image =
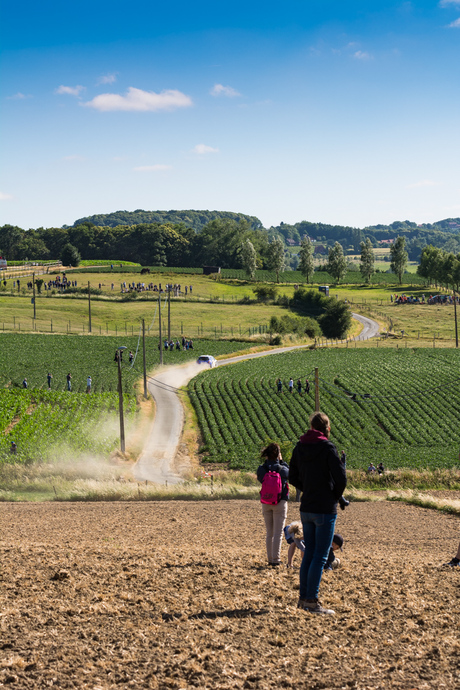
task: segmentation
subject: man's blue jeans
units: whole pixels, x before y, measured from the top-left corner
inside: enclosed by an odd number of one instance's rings
[[[305,550],[300,570],[300,598],[305,599],[318,599],[319,589],[323,568],[326,562],[333,539],[335,523],[337,518],[337,514],[322,514],[301,512],[300,514],[303,527]]]

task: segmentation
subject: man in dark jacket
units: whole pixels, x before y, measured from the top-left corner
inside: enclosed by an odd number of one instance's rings
[[[300,511],[304,534],[305,550],[300,571],[300,595],[298,607],[313,613],[333,614],[333,611],[322,607],[318,600],[319,587],[324,566],[326,562],[334,534],[338,502],[346,486],[346,470],[333,443],[329,441],[330,427],[329,418],[321,412],[314,412],[310,418],[311,429],[300,438],[293,452],[289,469],[289,482],[302,492]]]

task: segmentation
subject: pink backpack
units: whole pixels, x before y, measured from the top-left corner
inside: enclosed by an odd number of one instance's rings
[[[260,497],[261,503],[265,504],[274,505],[278,504],[281,498],[282,486],[282,482],[280,474],[274,470],[270,470],[265,473],[262,483],[262,486],[260,492]]]

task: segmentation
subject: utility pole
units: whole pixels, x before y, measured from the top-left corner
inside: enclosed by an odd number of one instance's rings
[[[146,361],[145,338],[145,319],[142,319],[142,323],[143,345],[143,363],[144,385],[144,396],[147,400],[148,393],[147,392],[147,384],[146,365]],[[161,347],[161,340],[160,342],[160,349]]]
[[[453,290],[454,304],[454,312],[455,328],[455,332],[456,348],[460,347],[459,346],[458,335],[457,312],[457,307],[456,298],[457,300],[455,289]]]
[[[168,342],[170,342],[171,338],[171,322],[170,318],[171,298],[171,285],[169,285],[168,290]]]
[[[125,451],[125,436],[124,423],[123,400],[122,381],[121,366],[121,362],[122,352],[127,349],[125,345],[117,348],[118,358],[117,357],[118,369],[118,382],[119,404],[120,433],[120,444],[121,452],[124,453]]]
[[[320,411],[320,407],[319,388],[319,370],[316,366],[315,369],[315,411],[318,412]]]
[[[91,318],[91,298],[90,287],[90,283],[88,280],[88,300],[89,320],[89,333],[93,332],[92,331]]]
[[[160,365],[164,364],[163,363],[163,352],[162,331],[161,310],[161,292],[159,292],[159,339],[160,361]]]
[[[34,316],[34,321],[36,318],[36,292],[35,277],[35,273],[33,273],[33,298]]]

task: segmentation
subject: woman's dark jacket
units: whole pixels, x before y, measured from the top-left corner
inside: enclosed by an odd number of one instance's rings
[[[257,468],[257,479],[261,484],[265,475],[269,471],[274,471],[280,473],[282,484],[282,490],[280,500],[287,500],[289,493],[288,479],[289,477],[289,465],[283,460],[278,460],[271,462],[267,460]]]
[[[292,485],[303,492],[299,511],[321,514],[337,514],[337,503],[347,485],[345,465],[341,460],[333,443],[328,440],[321,432],[311,429],[300,438],[293,451],[289,467],[289,480]]]

